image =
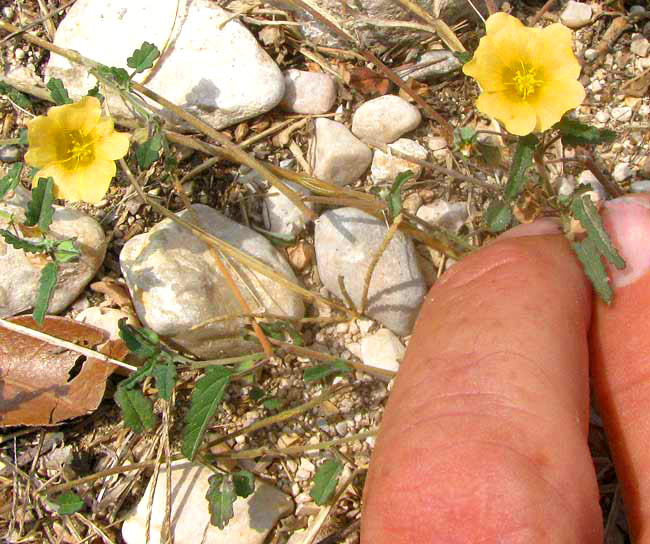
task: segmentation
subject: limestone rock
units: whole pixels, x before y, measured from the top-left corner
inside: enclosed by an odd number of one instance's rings
[[[145,81],[150,89],[189,111],[216,128],[222,128],[268,111],[281,101],[284,91],[284,81],[281,71],[246,28],[234,18],[221,27],[232,15],[209,0],[193,0],[189,2],[173,0],[78,0],[60,23],[55,38],[56,45],[78,51],[83,55],[106,65],[127,68],[127,59],[146,40],[163,50],[167,41],[170,45],[152,69],[136,76],[135,81]],[[46,78],[56,77],[61,79],[74,99],[83,95],[97,83],[84,67],[71,63],[63,57],[52,54],[46,69]],[[108,99],[111,112],[117,115],[132,116],[129,109],[116,94],[110,93]],[[169,111],[162,111],[160,115],[177,122]],[[181,8],[176,18],[177,4]]]
[[[439,199],[429,204],[420,207],[417,213],[417,217],[434,226],[438,226],[453,232],[457,233],[468,218],[467,204],[460,202],[450,203],[442,199]]]
[[[190,328],[212,318],[225,315],[239,315],[242,310],[215,264],[207,245],[185,229],[169,219],[165,219],[147,233],[133,237],[123,247],[120,257],[121,266],[139,318],[143,325],[168,338],[179,346],[199,357],[206,358],[240,354],[259,346],[256,342],[244,340],[241,333],[248,321],[242,318],[217,321],[194,330]],[[295,275],[284,258],[262,235],[229,219],[210,207],[196,204],[194,208],[204,229],[215,236],[272,267],[278,273],[295,283]],[[231,274],[254,313],[264,310],[294,318],[300,318],[305,314],[302,299],[280,283],[246,268],[229,258]],[[185,210],[177,215],[189,219],[189,212]]]
[[[591,5],[573,0],[569,0],[561,14],[561,22],[568,27],[572,29],[577,29],[588,24],[591,21],[592,11]]]
[[[364,337],[361,341],[361,346],[362,362],[367,365],[386,370],[397,372],[406,350],[396,335],[387,329],[382,329],[369,336]]]
[[[411,162],[404,158],[390,154],[392,150],[398,151],[409,155],[421,160],[426,160],[427,156],[427,150],[416,142],[408,139],[402,138],[393,143],[388,145],[389,154],[379,149],[375,150],[371,167],[371,178],[374,184],[385,183],[393,183],[399,173],[409,170],[414,174],[412,180],[416,180],[420,175],[423,167],[416,163]]]
[[[289,235],[296,235],[304,229],[306,222],[303,213],[295,206],[292,201],[272,186],[264,197],[265,212],[264,216],[265,228],[273,232]],[[301,195],[310,196],[311,192],[300,184],[286,181],[286,185]],[[306,206],[312,208],[313,204],[306,203]]]
[[[293,509],[291,498],[272,486],[260,480],[256,480],[254,492],[247,498],[238,497],[233,506],[234,515],[223,530],[210,524],[210,517],[206,495],[209,488],[208,478],[214,473],[204,466],[184,461],[172,462],[171,477],[171,515],[173,536],[175,544],[262,544],[269,532],[281,517],[288,515]],[[123,524],[122,535],[127,544],[140,544],[145,542],[145,533],[148,514],[148,499],[153,483],[152,479],[137,507]],[[165,517],[167,482],[166,468],[163,463],[156,484],[151,517],[150,544],[162,544],[161,533]]]
[[[352,133],[359,138],[371,142],[392,143],[406,133],[417,128],[421,121],[421,115],[419,109],[397,95],[385,95],[366,102],[359,107],[353,115],[352,124]]]
[[[304,71],[292,69],[286,71],[284,75],[285,87],[285,93],[280,106],[287,111],[300,114],[322,114],[331,110],[337,98],[337,87],[333,78],[325,73]]]
[[[356,182],[364,173],[372,161],[372,151],[352,134],[344,124],[324,118],[319,118],[314,121],[315,131],[311,149],[311,161],[314,175],[318,178],[341,186]]]
[[[337,277],[342,276],[346,290],[356,307],[360,309],[363,292],[364,279],[373,257],[384,240],[387,228],[383,222],[364,212],[354,208],[341,208],[325,212],[316,222],[315,243],[318,271],[325,287],[339,298],[343,298]],[[380,322],[397,334],[402,335],[409,332],[426,291],[424,279],[418,267],[413,242],[402,233],[398,231],[389,244],[376,265],[369,288],[366,315]]]

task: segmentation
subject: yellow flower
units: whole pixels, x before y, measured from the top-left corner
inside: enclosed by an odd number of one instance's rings
[[[472,60],[464,65],[463,72],[479,82],[483,90],[476,104],[481,112],[502,122],[510,133],[522,136],[535,131],[544,131],[560,120],[564,113],[576,107],[585,99],[584,87],[579,83],[580,65],[573,52],[571,31],[559,23],[548,26],[542,29],[525,27],[519,20],[507,14],[500,12],[490,16],[486,22],[487,34],[481,40]]]
[[[72,201],[82,200],[89,203],[97,203],[104,197],[116,172],[115,161],[127,153],[129,145],[129,134],[114,131],[113,118],[101,116],[101,104],[97,98],[88,96],[75,103],[50,108],[46,116],[39,116],[28,122],[28,139],[29,149],[25,156],[27,163],[40,169],[32,182],[35,186],[39,178],[53,177],[54,183],[54,197]]]

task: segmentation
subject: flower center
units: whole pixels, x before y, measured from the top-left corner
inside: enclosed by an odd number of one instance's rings
[[[512,83],[507,84],[513,86],[516,92],[521,98],[525,99],[536,91],[536,89],[542,85],[544,81],[537,79],[536,70],[532,66],[521,61],[520,62],[520,66],[514,70],[514,73],[512,77]]]
[[[75,130],[67,133],[67,140],[64,153],[64,164],[70,169],[75,169],[80,165],[84,166],[91,162],[94,158],[93,139],[79,130]]]

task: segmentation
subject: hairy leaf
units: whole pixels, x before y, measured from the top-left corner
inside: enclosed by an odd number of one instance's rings
[[[159,395],[163,400],[170,401],[173,389],[176,383],[177,373],[173,361],[169,361],[165,364],[155,364],[152,369],[152,374],[155,380]]]
[[[605,266],[602,261],[601,253],[599,252],[593,239],[589,238],[577,243],[572,243],[572,246],[593,286],[595,291],[599,294],[603,301],[608,304],[612,302],[613,294]]]
[[[70,104],[72,101],[69,96],[68,92],[65,88],[64,84],[60,79],[56,78],[51,78],[46,85],[54,102],[58,105]]]
[[[49,501],[54,510],[60,515],[69,515],[80,511],[85,505],[84,501],[75,493],[71,491],[67,491],[62,493],[57,497]]]
[[[130,80],[128,72],[122,68],[103,66],[96,67],[97,74],[101,77],[117,85],[121,90],[129,90],[130,84]]]
[[[44,319],[52,296],[56,286],[59,265],[55,262],[50,262],[42,269],[32,315],[33,319],[39,326],[43,325]]]
[[[38,186],[32,190],[32,199],[28,205],[27,211],[25,215],[25,226],[31,226],[38,225],[42,232],[47,232],[52,221],[54,210],[52,205],[54,200],[53,192],[54,182],[52,177],[38,179]]]
[[[218,366],[207,369],[204,375],[196,384],[195,389],[192,395],[190,409],[187,414],[182,446],[181,451],[189,460],[193,460],[198,451],[207,427],[223,398],[226,388],[229,383],[232,371],[223,367]]]
[[[571,119],[567,117],[563,117],[560,122],[555,124],[554,128],[559,129],[563,144],[572,146],[583,145],[594,145],[613,142],[616,138],[616,133],[608,129],[602,129]]]
[[[236,495],[245,498],[252,494],[255,489],[255,476],[250,472],[245,470],[242,470],[232,473],[234,488]]]
[[[20,177],[23,167],[23,163],[16,163],[10,167],[7,175],[0,179],[0,200],[4,199],[7,194],[15,190],[20,182]]]
[[[229,474],[214,474],[208,480],[209,484],[209,488],[206,494],[206,498],[208,502],[211,519],[211,524],[223,530],[234,514],[233,509],[233,505],[236,499],[235,489],[232,476]]]
[[[163,134],[158,130],[156,130],[151,137],[142,144],[136,144],[135,154],[140,168],[144,170],[148,168],[159,159],[160,151],[163,145]]]
[[[484,215],[484,221],[489,231],[493,233],[498,233],[503,231],[508,228],[512,221],[512,212],[508,203],[500,199],[493,199],[489,205]]]
[[[118,386],[114,396],[115,401],[121,409],[122,417],[126,425],[136,433],[140,433],[146,430],[152,430],[156,424],[156,417],[153,412],[153,405],[150,399],[144,396],[141,391]]]
[[[136,73],[140,73],[152,67],[155,60],[160,56],[160,52],[156,46],[150,42],[144,41],[140,47],[134,51],[132,56],[127,59],[127,65],[135,70]]]
[[[534,135],[530,134],[519,138],[511,166],[504,194],[505,200],[509,202],[515,199],[525,187],[527,180],[525,176],[527,170],[532,165],[535,149],[538,143],[538,139]]]
[[[43,239],[36,241],[32,241],[18,237],[8,230],[4,229],[0,229],[0,234],[8,244],[17,249],[20,249],[28,253],[42,253],[47,252],[50,248],[50,244],[47,240]]]
[[[342,359],[337,359],[333,361],[322,363],[304,370],[303,378],[305,382],[310,382],[322,379],[333,374],[341,374],[350,372],[351,370],[350,366]]]
[[[80,257],[81,251],[76,246],[74,240],[62,240],[55,243],[52,255],[56,263],[63,263],[68,262]]]
[[[156,355],[160,352],[160,339],[156,333],[146,328],[137,328],[127,323],[126,317],[118,321],[119,332],[120,338],[124,341],[128,348],[133,354],[142,359],[148,359]]]
[[[314,484],[310,492],[310,496],[314,499],[315,503],[320,506],[324,505],[332,496],[336,488],[339,477],[343,469],[343,465],[339,460],[332,459],[325,462],[318,468],[314,478]]]

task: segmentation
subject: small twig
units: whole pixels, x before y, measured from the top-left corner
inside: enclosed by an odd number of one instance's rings
[[[341,292],[342,299],[344,299],[350,310],[356,314],[358,313],[356,307],[349,294],[345,286],[345,281],[343,275],[338,275],[337,280],[338,285]]]
[[[623,192],[609,175],[606,174],[604,170],[600,167],[599,162],[593,153],[584,148],[583,150],[586,156],[581,158],[585,165],[600,182],[608,193],[614,198],[621,196],[624,194]]]
[[[556,0],[547,0],[545,4],[540,8],[531,20],[530,25],[531,27],[535,25],[548,10],[552,7]]]

